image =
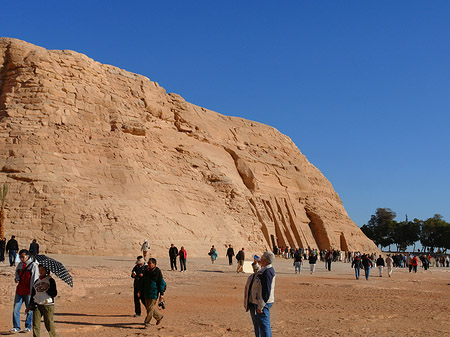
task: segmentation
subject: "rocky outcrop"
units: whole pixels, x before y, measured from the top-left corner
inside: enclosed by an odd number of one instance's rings
[[[139,242],[148,237],[156,253],[165,252],[171,242],[185,246],[192,255],[205,254],[212,243],[221,248],[230,243],[256,250],[267,249],[274,245],[371,251],[377,248],[349,218],[339,197],[325,177],[304,157],[292,141],[272,127],[240,118],[228,117],[189,103],[177,94],[168,94],[156,83],[145,77],[94,61],[86,56],[72,51],[51,51],[14,39],[0,38],[0,183],[9,183],[10,187],[6,208],[6,234],[15,234],[25,242],[36,237],[46,251],[58,253],[135,254]]]

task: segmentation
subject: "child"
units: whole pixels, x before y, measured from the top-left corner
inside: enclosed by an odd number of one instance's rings
[[[39,265],[39,277],[35,282],[32,291],[30,305],[25,311],[34,310],[33,319],[33,337],[40,337],[40,331],[41,317],[44,316],[44,323],[50,337],[57,337],[53,318],[54,312],[54,298],[57,294],[56,284],[53,278],[49,275],[49,271],[43,265]]]

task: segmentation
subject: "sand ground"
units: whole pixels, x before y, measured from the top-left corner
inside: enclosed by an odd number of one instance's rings
[[[208,258],[187,258],[187,273],[171,272],[168,258],[159,258],[158,265],[162,270],[168,286],[165,298],[167,306],[162,323],[147,330],[143,330],[143,317],[133,317],[134,311],[130,273],[135,260],[127,257],[103,257],[51,255],[68,266],[74,278],[74,289],[70,288],[61,281],[57,280],[58,292],[55,320],[59,337],[92,336],[99,337],[150,336],[253,336],[253,331],[250,316],[243,308],[243,289],[248,275],[235,273],[235,265],[229,267],[225,258],[220,258],[213,266]],[[274,266],[277,272],[275,302],[271,311],[273,336],[450,336],[450,268],[433,268],[425,273],[421,268],[417,274],[411,274],[405,269],[395,269],[392,278],[388,278],[386,272],[382,278],[378,277],[378,270],[373,269],[371,278],[367,281],[363,278],[355,280],[353,269],[346,263],[333,263],[331,273],[325,270],[323,263],[318,263],[315,275],[310,275],[306,263],[300,275],[294,275],[292,261],[277,258]],[[13,269],[5,264],[0,264],[0,332],[9,330],[12,326],[12,311],[14,292]],[[42,336],[48,335],[42,324]]]

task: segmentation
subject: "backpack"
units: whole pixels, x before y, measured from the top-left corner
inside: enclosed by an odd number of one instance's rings
[[[241,259],[241,251],[240,251],[235,255],[237,256],[235,256],[238,261]]]

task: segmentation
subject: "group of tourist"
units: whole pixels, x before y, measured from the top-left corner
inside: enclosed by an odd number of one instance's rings
[[[260,258],[257,254],[253,256],[254,260],[252,264],[253,272],[248,279],[245,288],[245,299],[244,304],[246,311],[250,311],[250,313],[256,336],[271,336],[270,309],[274,300],[275,273],[272,264],[276,256],[271,252],[265,251]],[[138,256],[131,273],[133,279],[134,295],[135,317],[141,316],[141,302],[144,306],[147,313],[144,322],[144,328],[149,328],[153,317],[156,321],[156,325],[159,325],[164,316],[157,307],[165,308],[164,297],[166,286],[161,270],[156,265],[156,259],[152,258],[148,258],[148,265],[143,255]],[[177,257],[180,257],[180,267],[185,269],[186,252],[182,246],[179,252],[175,245],[171,244],[169,250],[169,258],[172,271],[177,270]],[[235,256],[237,260],[237,272],[243,272],[243,267],[245,259],[245,249],[243,248],[235,255],[231,244],[227,248],[226,256],[229,262],[229,266],[233,264],[233,257]],[[213,264],[217,259],[218,254],[216,249],[213,245],[208,253]],[[145,251],[147,256],[150,246],[145,239],[144,243],[141,247],[141,251]]]
[[[53,316],[54,316],[54,299],[57,295],[56,281],[50,276],[50,272],[46,266],[39,264],[35,261],[34,257],[39,254],[39,245],[35,238],[31,243],[29,249],[19,249],[19,245],[14,235],[7,242],[4,237],[0,242],[0,261],[4,264],[5,256],[5,250],[9,255],[9,262],[11,267],[15,267],[14,282],[15,280],[16,286],[13,307],[13,328],[8,332],[12,334],[20,332],[25,333],[32,331],[34,336],[39,337],[40,331],[41,319],[44,318],[44,324],[50,336],[57,337]],[[25,305],[26,316],[24,329],[21,331],[20,312],[23,305]],[[17,257],[20,262],[15,266]]]

